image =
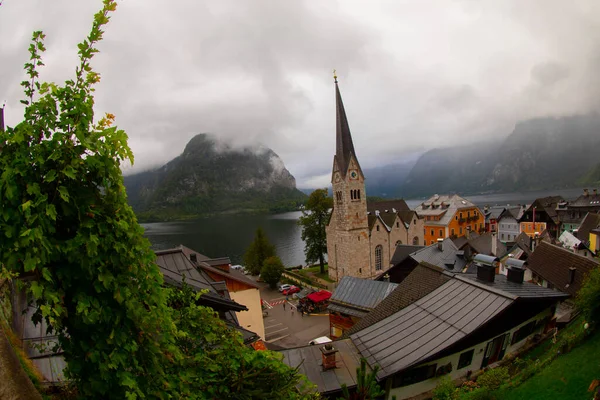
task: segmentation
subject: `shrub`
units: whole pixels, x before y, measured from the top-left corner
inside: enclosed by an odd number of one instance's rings
[[[508,367],[500,367],[492,369],[485,372],[480,376],[478,377],[477,382],[482,388],[486,388],[490,390],[494,390],[500,387],[504,383],[508,381],[510,377],[508,371]]]
[[[440,380],[437,386],[433,391],[433,400],[452,400],[457,399],[458,395],[458,390],[455,385],[452,379],[448,375]]]
[[[468,392],[462,393],[458,398],[458,400],[491,400],[494,398],[491,393],[491,392],[488,388],[482,387],[481,387]]]

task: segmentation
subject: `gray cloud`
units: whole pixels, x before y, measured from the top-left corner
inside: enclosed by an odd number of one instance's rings
[[[166,4],[157,0],[123,0],[109,25],[94,65],[103,77],[97,89],[97,111],[117,114],[117,124],[128,132],[136,158],[135,167],[127,172],[149,168],[177,156],[193,135],[208,131],[239,146],[262,142],[279,154],[302,187],[327,183],[335,145],[334,95],[331,69],[336,67],[356,146],[363,168],[398,161],[428,148],[507,135],[518,120],[539,116],[584,113],[600,109],[600,3],[593,0],[565,2],[559,0],[513,1],[398,2],[391,0],[365,3],[361,1],[204,1],[180,0]],[[85,36],[102,1],[5,0],[0,9],[0,100],[7,100],[7,123],[16,124],[23,112],[20,106],[22,65],[28,59],[27,46],[32,30],[43,29],[47,35],[44,80],[62,81],[72,76],[76,62],[76,43]]]

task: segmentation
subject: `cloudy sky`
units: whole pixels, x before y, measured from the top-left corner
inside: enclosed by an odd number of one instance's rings
[[[508,135],[518,120],[539,116],[585,113],[600,110],[600,1],[539,0],[383,1],[181,0],[122,0],[108,27],[93,65],[103,76],[96,93],[97,113],[115,113],[118,125],[127,131],[137,161],[126,173],[144,170],[166,162],[181,153],[188,140],[197,133],[211,132],[238,145],[262,143],[277,151],[301,187],[323,186],[328,182],[335,145],[334,89],[331,69],[336,68],[357,152],[363,168],[398,162],[426,149]],[[43,30],[47,35],[42,78],[48,81],[64,81],[74,75],[77,45],[90,29],[93,13],[101,7],[101,0],[3,0],[0,9],[0,102],[6,101],[7,124],[18,124],[23,112],[18,102],[23,97],[19,83],[24,77],[22,66],[28,58],[27,46],[33,30]]]

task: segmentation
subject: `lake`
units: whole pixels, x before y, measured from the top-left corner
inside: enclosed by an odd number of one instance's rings
[[[234,264],[242,264],[243,253],[253,239],[255,231],[258,227],[262,227],[271,242],[275,245],[278,254],[285,266],[293,266],[305,264],[304,251],[304,244],[301,238],[301,229],[296,223],[302,212],[291,212],[275,215],[227,215],[202,218],[198,220],[141,224],[154,249],[159,250],[170,248],[182,244],[210,257],[230,257]],[[499,194],[465,196],[471,201],[481,207],[485,205],[510,205],[530,203],[536,198],[554,195],[561,195],[568,200],[574,199],[583,193],[582,189],[567,189],[565,190],[526,192],[519,192]],[[407,204],[413,209],[424,200],[407,200]]]

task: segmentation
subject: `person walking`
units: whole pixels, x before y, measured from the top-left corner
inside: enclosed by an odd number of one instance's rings
[[[292,317],[294,314],[294,309],[295,308],[291,307],[291,313]]]
[[[284,300],[283,304],[283,308],[285,311],[286,307],[286,303]]]

